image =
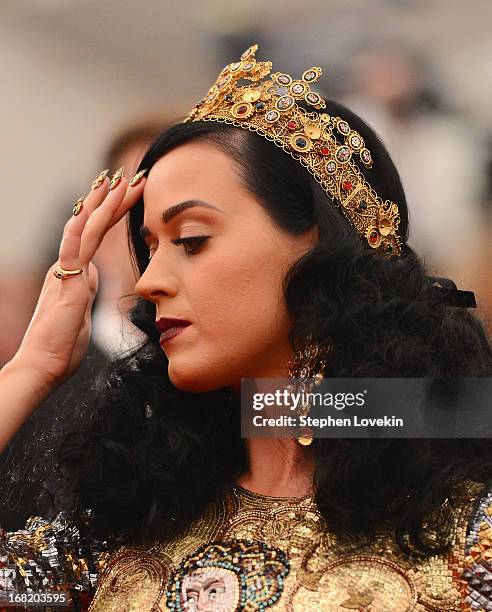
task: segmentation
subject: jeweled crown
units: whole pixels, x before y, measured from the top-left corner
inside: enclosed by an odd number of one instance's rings
[[[310,86],[317,81],[322,74],[321,67],[313,67],[304,71],[300,79],[294,79],[288,74],[279,72],[271,73],[272,65],[270,61],[260,62],[254,58],[259,45],[254,44],[242,54],[239,61],[225,66],[203,100],[196,105],[185,118],[184,123],[194,121],[219,121],[256,132],[277,145],[305,166],[345,215],[359,234],[364,237],[370,247],[381,251],[390,256],[402,254],[402,242],[398,232],[400,217],[397,204],[388,200],[383,201],[369,184],[355,162],[356,158],[367,168],[372,168],[372,157],[360,134],[352,129],[344,118],[331,116],[325,112],[306,112],[295,100],[303,100],[316,110],[325,110],[326,104],[319,94],[311,90]],[[237,85],[240,79],[251,81],[251,85]]]

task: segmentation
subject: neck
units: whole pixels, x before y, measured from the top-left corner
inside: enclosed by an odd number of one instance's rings
[[[312,448],[300,446],[295,439],[279,439],[251,438],[246,440],[248,464],[248,471],[237,480],[237,484],[253,492],[276,497],[300,497],[313,494],[314,458]]]
[[[247,463],[248,467],[246,472],[237,479],[237,484],[252,492],[275,497],[301,497],[314,494],[313,479],[315,464],[314,456],[312,447],[300,445],[295,438],[247,438],[246,443]],[[277,364],[275,371],[267,373],[262,372],[262,378],[288,378],[288,368],[279,369]],[[236,397],[241,397],[241,382],[231,386]],[[287,351],[284,359],[280,360],[280,363],[288,363],[289,356]]]

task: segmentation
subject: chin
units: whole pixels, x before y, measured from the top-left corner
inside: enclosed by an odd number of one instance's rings
[[[199,369],[187,367],[177,366],[170,361],[168,368],[169,379],[174,386],[180,390],[195,393],[206,392],[215,390],[227,385],[210,376],[210,368],[203,368]]]

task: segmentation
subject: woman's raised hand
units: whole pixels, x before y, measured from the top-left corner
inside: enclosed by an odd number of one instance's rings
[[[91,332],[91,309],[98,287],[98,270],[91,260],[108,230],[123,217],[142,195],[145,182],[143,171],[135,176],[129,184],[120,170],[115,175],[110,183],[103,172],[93,182],[93,187],[83,201],[80,211],[72,216],[65,226],[59,250],[59,258],[47,273],[36,308],[20,347],[12,361],[23,366],[25,371],[30,371],[48,390],[53,390],[75,373],[87,351]],[[55,277],[54,271],[58,266],[65,270],[83,270],[80,274],[61,279]]]

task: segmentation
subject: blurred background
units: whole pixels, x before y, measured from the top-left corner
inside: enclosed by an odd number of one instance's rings
[[[324,73],[317,90],[350,106],[376,129],[392,154],[403,179],[411,214],[411,245],[423,255],[434,274],[451,276],[460,288],[475,290],[479,315],[491,329],[492,277],[489,269],[492,258],[492,39],[490,32],[492,8],[491,0],[306,0],[250,0],[246,3],[221,0],[139,0],[0,0],[0,51],[3,67],[0,107],[2,144],[1,180],[2,236],[0,243],[0,366],[15,354],[31,316],[47,269],[55,261],[62,230],[76,199],[87,192],[97,173],[108,166],[113,173],[123,163],[130,178],[145,149],[166,123],[181,119],[206,92],[224,65],[234,60],[252,43],[259,42],[258,60],[272,59],[274,69],[299,74],[309,66],[322,66]],[[135,333],[121,316],[129,305],[120,297],[132,291],[134,282],[127,253],[123,222],[110,232],[96,257],[101,279],[94,323],[94,344],[108,357],[135,341]]]

